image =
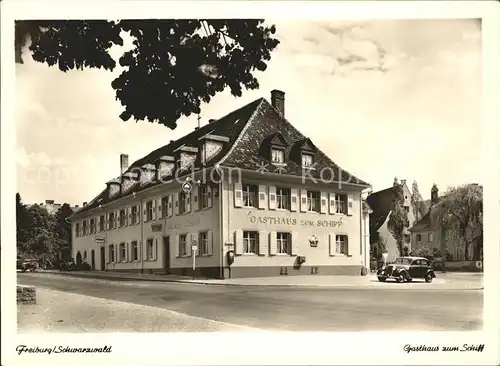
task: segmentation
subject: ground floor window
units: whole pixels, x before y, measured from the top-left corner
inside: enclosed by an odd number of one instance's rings
[[[243,253],[248,254],[258,254],[258,233],[254,231],[244,231],[243,234]]]
[[[153,260],[154,258],[154,248],[153,239],[148,239],[147,242],[147,249],[146,247],[147,255],[147,260]]]
[[[183,234],[179,236],[179,256],[186,256],[187,254],[187,234]]]
[[[125,262],[126,260],[126,248],[125,243],[120,243],[120,260],[121,262]]]
[[[342,254],[347,255],[348,253],[348,246],[347,235],[336,235],[336,253],[338,254]]]
[[[110,245],[109,248],[109,262],[115,262],[114,253],[114,245]]]
[[[132,241],[131,246],[131,254],[132,258],[130,258],[134,261],[138,260],[138,242],[136,241]]]
[[[289,233],[283,232],[278,232],[277,235],[277,253],[280,254],[288,254],[291,252],[290,248],[291,240],[291,236]]]
[[[203,255],[208,254],[208,232],[206,231],[199,233],[198,244],[198,251],[199,255]]]

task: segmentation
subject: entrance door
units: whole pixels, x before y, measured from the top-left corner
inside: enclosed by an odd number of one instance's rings
[[[170,238],[169,236],[165,236],[164,238],[163,236],[163,240],[164,252],[163,250],[164,268],[166,273],[170,273]]]
[[[100,267],[101,271],[105,271],[105,248],[104,246],[100,248]]]
[[[91,253],[91,269],[94,270],[95,270],[95,252],[92,248]]]

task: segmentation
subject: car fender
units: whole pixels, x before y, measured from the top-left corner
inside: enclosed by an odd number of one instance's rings
[[[436,278],[436,276],[434,272],[435,271],[431,269],[427,271],[426,276],[429,275],[431,275],[432,278]]]

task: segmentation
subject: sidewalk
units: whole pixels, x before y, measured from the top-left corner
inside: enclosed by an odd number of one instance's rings
[[[69,293],[41,288],[37,288],[37,305],[17,305],[18,333],[38,333],[55,332],[74,333],[89,332],[93,333],[102,332],[209,332],[231,331],[235,332],[260,331],[260,329],[230,324],[191,316],[164,309]]]
[[[382,283],[378,281],[376,275],[372,274],[365,276],[286,276],[242,278],[220,280],[218,279],[202,279],[183,276],[142,274],[113,272],[85,271],[64,272],[60,271],[43,271],[42,273],[88,278],[123,281],[148,281],[175,282],[206,285],[233,286],[266,286],[289,287],[313,287],[336,288],[364,288],[385,289],[402,288],[406,289],[425,290],[433,289],[448,290],[483,289],[483,276],[478,274],[437,273],[437,278],[431,283],[426,283],[422,280],[415,280],[411,283],[397,283],[392,280]]]

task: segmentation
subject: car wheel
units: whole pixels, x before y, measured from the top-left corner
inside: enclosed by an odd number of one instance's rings
[[[407,275],[406,281],[408,282],[412,282],[412,278],[411,278],[408,276]]]
[[[433,279],[431,275],[429,274],[425,276],[425,282],[427,283],[431,283]]]
[[[396,279],[397,282],[400,283],[404,282],[405,280],[405,276],[403,274],[399,274],[397,278]]]
[[[386,278],[384,277],[378,277],[379,282],[385,282],[386,280]]]

